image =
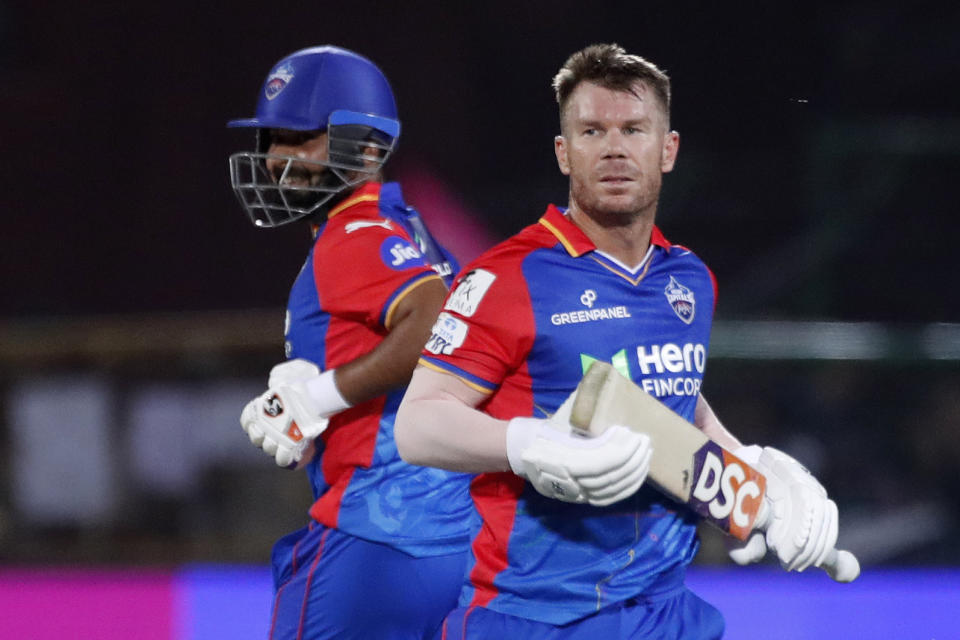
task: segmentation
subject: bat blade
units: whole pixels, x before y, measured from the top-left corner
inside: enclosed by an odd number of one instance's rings
[[[611,425],[622,425],[649,435],[654,453],[651,462],[648,480],[667,496],[690,507],[710,523],[738,539],[746,540],[756,521],[766,488],[766,478],[735,455],[707,437],[698,429],[620,374],[609,363],[595,362],[587,372],[578,387],[571,412],[571,425],[590,435],[598,435]]]
[[[741,540],[746,540],[755,528],[761,528],[759,517],[766,490],[766,479],[764,475],[705,435],[698,429],[615,370],[611,364],[597,361],[588,370],[575,392],[570,421],[575,428],[589,435],[598,435],[611,425],[621,425],[649,435],[653,449],[648,480],[665,495],[691,508],[711,524]],[[820,565],[836,582],[849,582],[859,577],[860,567],[856,557],[848,551],[833,549]]]

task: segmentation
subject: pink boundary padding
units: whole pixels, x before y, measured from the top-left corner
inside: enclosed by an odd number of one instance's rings
[[[172,572],[156,570],[94,570],[57,568],[53,569],[0,569],[0,637],[39,640],[62,640],[66,638],[86,638],[100,640],[172,640],[174,631],[172,621],[173,601]]]

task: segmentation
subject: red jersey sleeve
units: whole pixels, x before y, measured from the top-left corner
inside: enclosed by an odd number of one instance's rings
[[[412,289],[428,280],[439,277],[427,263],[404,230],[396,224],[383,219],[338,219],[327,222],[316,242],[313,256],[314,278],[321,305],[330,314],[360,322],[372,328],[390,328],[391,315],[397,304]]]
[[[471,265],[460,274],[448,296],[422,355],[421,364],[456,375],[470,386],[487,393],[496,390],[506,377],[523,365],[533,343],[535,335],[535,325],[528,291],[520,266],[520,260],[515,256],[498,256],[494,254]]]

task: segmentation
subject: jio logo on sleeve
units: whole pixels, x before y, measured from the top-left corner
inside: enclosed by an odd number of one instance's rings
[[[380,250],[380,255],[385,265],[394,270],[403,270],[424,265],[425,267],[426,263],[421,253],[408,241],[398,236],[390,236],[381,243]]]

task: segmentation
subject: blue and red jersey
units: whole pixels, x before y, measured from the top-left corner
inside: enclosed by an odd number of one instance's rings
[[[489,396],[479,407],[497,419],[550,416],[574,389],[594,359],[608,362],[692,423],[704,373],[716,291],[712,273],[690,250],[671,244],[654,227],[648,256],[636,270],[600,253],[586,235],[552,205],[538,222],[485,253],[460,273],[421,357],[421,364],[453,375]],[[696,517],[646,485],[632,497],[604,508],[561,502],[539,494],[528,482],[512,473],[486,473],[473,480],[470,491],[484,524],[472,543],[472,565],[461,598],[460,606],[483,606],[502,613],[561,625],[635,596],[653,598],[677,589],[697,549]]]
[[[389,332],[398,302],[417,287],[455,272],[454,259],[432,241],[413,209],[404,204],[397,184],[367,183],[330,211],[324,224],[316,229],[314,245],[292,288],[287,308],[286,349],[288,358],[304,358],[329,371],[373,350]],[[317,454],[307,468],[315,499],[309,513],[316,521],[358,537],[387,544],[415,556],[441,555],[466,550],[476,518],[468,493],[469,475],[410,465],[400,459],[393,438],[394,418],[404,392],[403,388],[335,414],[317,442]]]

